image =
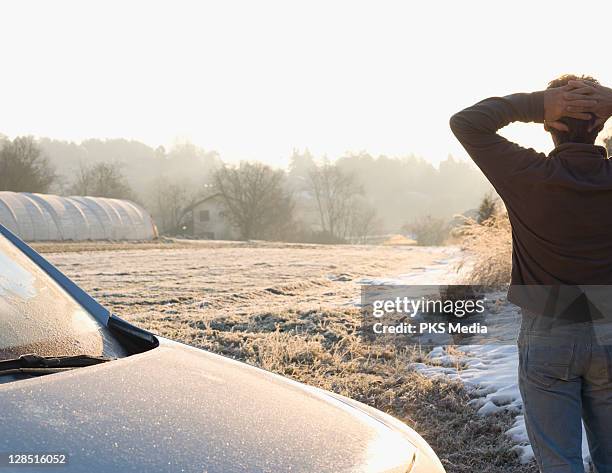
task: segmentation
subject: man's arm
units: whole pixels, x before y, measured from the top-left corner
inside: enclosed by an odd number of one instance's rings
[[[502,97],[495,97],[484,100],[459,112],[451,117],[450,124],[452,131],[472,158],[499,192],[503,185],[519,175],[525,177],[527,170],[540,162],[547,156],[532,149],[527,149],[511,142],[498,134],[498,130],[515,121],[545,123],[553,126],[563,124],[557,121],[564,116],[570,116],[581,119],[588,119],[589,115],[580,111],[567,111],[569,103],[564,96],[566,89],[562,87],[533,93],[520,93]],[[574,101],[572,106],[581,107],[591,105],[584,101],[578,102]]]
[[[526,149],[510,141],[498,134],[498,130],[515,121],[544,123],[544,92],[536,92],[531,94],[520,93],[502,97],[494,97],[486,99],[453,115],[450,120],[450,126],[452,131],[474,161],[499,192],[502,184],[510,179],[519,170],[530,166],[534,161],[546,157],[532,149]]]

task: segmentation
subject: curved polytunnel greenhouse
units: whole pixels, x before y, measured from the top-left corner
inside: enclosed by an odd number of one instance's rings
[[[117,199],[97,197],[82,197],[78,196],[64,197],[53,195],[0,191],[0,223],[26,241],[97,240],[150,240],[157,236],[156,228],[151,216],[144,208],[130,201]]]

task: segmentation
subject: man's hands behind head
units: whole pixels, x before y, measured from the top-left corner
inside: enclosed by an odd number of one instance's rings
[[[591,129],[601,126],[612,114],[612,89],[586,80],[571,80],[567,85],[568,90],[564,91],[564,99],[568,102],[567,107],[568,111],[576,112],[577,111],[595,114],[598,119]],[[592,102],[588,105],[584,105],[588,101]]]
[[[561,118],[568,117],[583,120],[587,120],[591,119],[590,113],[597,105],[597,100],[589,95],[575,92],[576,87],[572,86],[571,82],[562,87],[547,89],[544,92],[544,122],[545,128],[553,128],[562,131],[569,131],[566,125],[560,121]]]

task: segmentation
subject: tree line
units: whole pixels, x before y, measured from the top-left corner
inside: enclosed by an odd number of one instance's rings
[[[185,210],[200,199],[214,193],[222,200],[226,215],[243,239],[262,239],[326,243],[365,242],[373,235],[401,232],[426,217],[446,221],[454,214],[476,207],[489,186],[472,164],[448,157],[437,166],[415,156],[396,157],[372,156],[366,153],[348,154],[335,160],[317,159],[307,151],[294,151],[287,169],[279,169],[260,162],[243,162],[234,166],[224,163],[216,152],[204,150],[190,143],[176,143],[169,151],[162,147],[154,148],[133,140],[87,140],[79,144],[43,138],[19,137],[12,140],[0,136],[0,190],[99,196],[134,200],[151,212],[162,234],[181,234]]]

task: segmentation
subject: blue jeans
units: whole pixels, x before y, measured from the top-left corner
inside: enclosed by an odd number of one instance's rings
[[[523,399],[526,428],[541,473],[584,473],[581,451],[582,421],[585,425],[590,452],[596,473],[612,473],[612,324],[607,322],[599,325],[594,322],[558,325],[543,317],[524,310],[518,342],[519,352],[519,388]]]

